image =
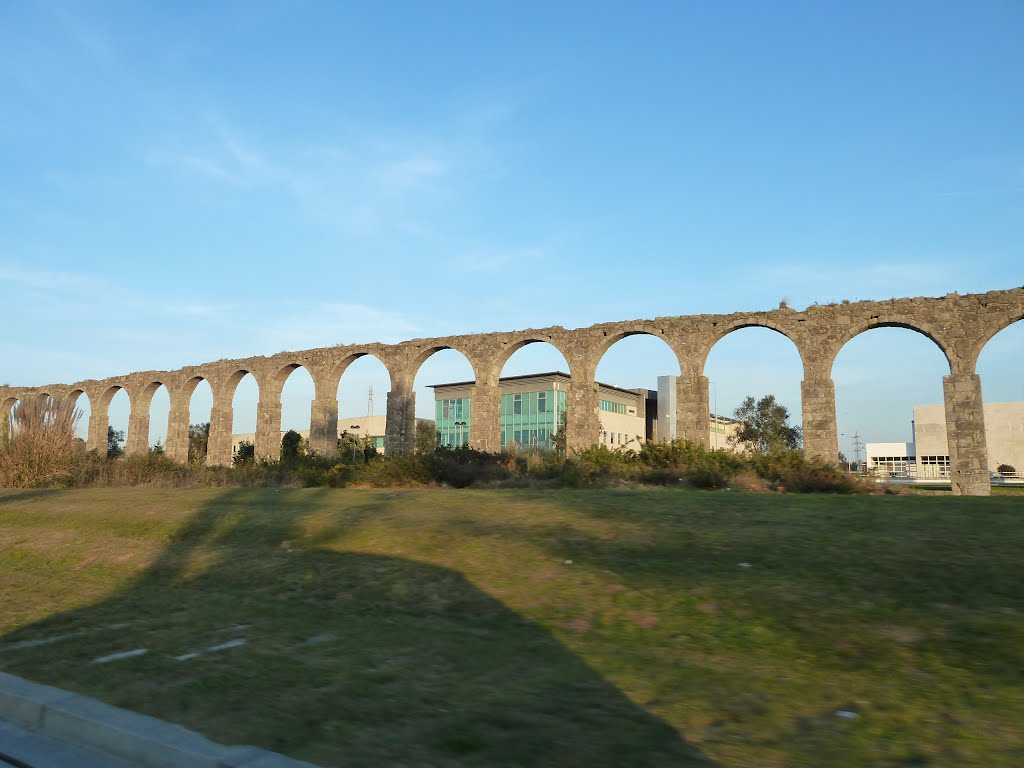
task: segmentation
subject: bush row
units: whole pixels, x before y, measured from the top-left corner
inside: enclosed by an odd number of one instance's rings
[[[806,458],[799,450],[763,455],[739,455],[724,451],[708,451],[699,445],[679,440],[669,443],[649,443],[636,450],[611,450],[604,446],[593,446],[568,458],[558,452],[488,453],[466,447],[437,449],[429,453],[392,457],[367,456],[342,450],[337,456],[291,455],[280,461],[245,461],[228,468],[176,463],[159,452],[113,459],[82,451],[68,451],[58,472],[49,467],[46,474],[33,479],[31,467],[22,467],[15,483],[0,475],[2,485],[65,487],[155,485],[178,486],[276,486],[283,485],[343,487],[352,486],[389,487],[440,485],[455,487],[598,487],[621,484],[678,485],[710,489],[730,487],[798,492],[853,493],[869,491],[869,487],[834,464]]]

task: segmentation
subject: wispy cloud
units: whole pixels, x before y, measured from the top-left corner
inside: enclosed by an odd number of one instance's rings
[[[296,350],[341,344],[365,343],[374,341],[393,343],[409,339],[421,333],[420,327],[410,318],[401,313],[363,304],[321,302],[263,320],[266,331],[264,336],[272,348],[284,350]]]
[[[259,132],[234,124],[220,113],[211,112],[201,116],[192,126],[199,129],[192,139],[151,148],[146,157],[151,166],[207,183],[277,194],[291,200],[298,211],[323,226],[365,236],[402,232],[426,238],[441,218],[437,211],[450,209],[465,201],[462,193],[477,181],[482,172],[493,172],[498,154],[494,145],[495,120],[466,116],[456,117],[448,128],[427,135],[402,133],[374,126],[333,140],[316,140],[275,143],[260,138]],[[501,114],[511,114],[511,107]]]
[[[45,291],[70,291],[96,287],[100,284],[100,280],[93,276],[74,272],[28,269],[12,264],[0,264],[0,283],[8,283],[13,285]]]
[[[65,4],[58,3],[50,6],[51,12],[58,25],[77,46],[94,58],[106,64],[111,63],[114,57],[112,47],[107,38],[97,26],[89,19],[77,12],[80,8],[76,3],[74,11]]]
[[[222,304],[176,304],[169,305],[164,308],[167,313],[172,315],[184,317],[213,317],[222,316],[234,310],[234,306]]]
[[[509,268],[515,265],[525,266],[537,263],[547,255],[543,248],[534,247],[502,250],[483,250],[471,252],[456,260],[456,267],[464,272],[487,273],[495,273],[504,272]]]

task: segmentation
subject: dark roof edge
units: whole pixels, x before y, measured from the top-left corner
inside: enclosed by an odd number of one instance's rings
[[[502,377],[499,379],[499,383],[535,378],[560,377],[570,381],[571,378],[569,374],[561,371],[551,371],[541,373]],[[636,391],[600,382],[596,382],[599,386],[614,390],[636,397],[640,396]],[[475,380],[446,383],[426,386],[435,389],[445,387],[465,386],[475,384]]]

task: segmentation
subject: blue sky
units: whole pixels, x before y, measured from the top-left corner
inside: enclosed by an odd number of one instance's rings
[[[798,309],[819,302],[982,291],[1024,285],[1024,4],[1017,2],[663,2],[633,3],[51,2],[0,5],[0,287],[4,291],[0,382],[34,385],[323,345],[706,312],[769,309],[785,298]],[[841,431],[879,440],[905,440],[914,403],[940,402],[944,360],[929,340],[910,331],[877,330],[856,339],[841,353],[834,371]],[[745,394],[775,393],[799,417],[799,360],[790,342],[774,333],[750,328],[716,346],[707,365],[719,411],[729,413]],[[1024,329],[1020,323],[994,339],[979,366],[989,400],[1024,399]],[[675,363],[657,340],[636,338],[613,348],[598,373],[612,384],[650,386]],[[342,414],[365,413],[367,386],[374,384],[377,413],[383,412],[388,378],[367,358],[342,379]],[[310,388],[299,371],[285,388],[285,426],[306,426]],[[428,361],[417,386],[464,377],[469,365],[446,352]],[[510,361],[509,373],[565,366],[536,344]],[[257,393],[250,383],[237,394],[236,428],[251,429]],[[127,423],[127,406],[114,402],[114,425]],[[153,437],[163,434],[157,398]],[[203,393],[192,405],[202,419]]]

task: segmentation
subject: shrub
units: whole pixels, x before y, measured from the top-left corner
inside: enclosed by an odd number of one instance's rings
[[[80,441],[75,438],[74,430],[82,414],[67,401],[59,402],[47,395],[20,401],[12,410],[8,418],[4,418],[6,426],[0,438],[0,486],[22,488],[70,484],[76,466],[83,454]]]
[[[1001,475],[1010,475],[1016,473],[1016,469],[1012,465],[1004,464],[1000,464],[997,468],[996,472]]]
[[[753,455],[748,460],[755,473],[769,482],[770,486],[776,490],[803,492],[838,493],[845,494],[865,491],[863,484],[837,466],[819,459],[807,459],[802,452],[793,450],[777,452],[765,455]]]

